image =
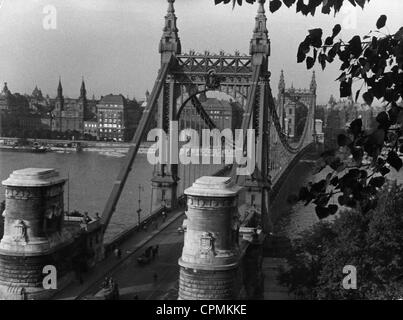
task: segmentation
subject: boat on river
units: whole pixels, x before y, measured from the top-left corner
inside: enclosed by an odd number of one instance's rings
[[[45,153],[49,151],[48,148],[47,148],[43,146],[16,146],[0,145],[0,151],[20,152],[40,153]]]

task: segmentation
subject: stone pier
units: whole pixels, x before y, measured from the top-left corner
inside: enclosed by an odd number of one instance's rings
[[[179,300],[195,300],[204,299],[208,300],[231,299],[237,299],[240,291],[240,261],[238,241],[239,237],[238,233],[239,229],[237,202],[240,188],[233,183],[229,177],[201,177],[189,188],[184,191],[187,196],[186,228],[182,255],[179,261],[180,269]]]
[[[2,182],[6,189],[5,195],[6,201],[5,209],[3,213],[4,220],[4,235],[0,242],[0,299],[16,300],[21,299],[47,299],[56,292],[52,289],[44,289],[43,280],[46,275],[43,271],[45,266],[55,266],[57,273],[57,290],[72,279],[71,255],[73,236],[63,228],[63,190],[66,179],[62,178],[56,170],[50,169],[29,168],[14,171],[7,180]]]

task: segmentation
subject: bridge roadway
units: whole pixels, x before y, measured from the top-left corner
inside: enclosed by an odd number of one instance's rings
[[[139,299],[176,299],[179,274],[178,260],[183,246],[183,234],[176,232],[184,218],[184,208],[172,211],[164,223],[159,219],[159,228],[154,230],[150,227],[148,231],[134,231],[121,243],[122,258],[118,259],[112,254],[83,276],[84,283],[80,284],[77,280],[52,298],[57,299],[86,299],[100,291],[102,282],[106,276],[111,276],[118,282],[121,299],[133,299],[136,294]],[[290,210],[284,202],[284,198],[291,192],[296,192],[299,186],[303,184],[304,178],[311,175],[310,168],[313,161],[308,159],[317,158],[310,152],[296,159],[297,165],[284,177],[286,181],[293,181],[284,183],[280,182],[281,187],[277,194],[276,199],[283,199],[280,204],[273,203],[271,210],[274,210],[275,216],[288,216],[286,211]],[[137,264],[137,259],[149,246],[159,244],[159,256],[148,265],[141,266]],[[264,286],[271,292],[276,281],[268,277]],[[273,273],[270,261],[265,268],[266,273]],[[241,205],[239,211],[243,217],[245,206]],[[158,276],[157,281],[153,280],[155,272]],[[269,295],[269,299],[274,298]]]
[[[141,299],[176,299],[176,292],[175,287],[179,278],[178,258],[180,257],[183,244],[183,234],[178,233],[177,229],[182,224],[184,216],[183,209],[178,209],[168,214],[168,218],[163,224],[160,218],[158,229],[149,228],[148,231],[134,231],[131,236],[124,241],[120,247],[123,256],[119,259],[111,253],[106,259],[82,276],[84,281],[81,285],[78,280],[73,283],[54,296],[53,299],[62,300],[87,299],[99,292],[101,287],[102,282],[106,276],[110,276],[118,282],[121,299],[132,299],[136,294]],[[159,254],[151,263],[141,266],[137,264],[137,259],[144,251],[147,247],[159,244]],[[159,276],[156,282],[154,279],[154,272]]]

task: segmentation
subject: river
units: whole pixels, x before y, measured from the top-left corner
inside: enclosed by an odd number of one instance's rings
[[[289,174],[287,179],[282,186],[276,198],[273,202],[271,208],[271,213],[275,221],[275,233],[290,239],[294,239],[300,236],[301,233],[312,227],[315,223],[320,222],[315,212],[315,205],[312,203],[305,205],[301,202],[294,205],[290,205],[287,200],[290,194],[298,194],[301,187],[306,185],[310,182],[314,183],[326,178],[327,174],[333,171],[328,167],[323,170],[318,174],[314,174],[315,155],[309,154],[299,161]],[[392,167],[390,172],[386,177],[391,180],[396,180],[398,184],[403,184],[403,168],[397,173]],[[330,204],[338,204],[337,195],[331,198]],[[331,222],[337,215],[324,219]],[[339,210],[344,209],[341,206]],[[339,176],[342,176],[342,172]]]
[[[87,212],[92,216],[97,212],[102,213],[104,207],[111,191],[115,180],[124,160],[124,155],[121,150],[111,150],[107,151],[91,151],[59,153],[55,152],[43,153],[27,153],[0,151],[0,177],[2,182],[15,170],[31,167],[56,169],[64,176],[69,178],[69,182],[65,187],[65,210]],[[106,242],[114,236],[131,226],[138,223],[137,210],[139,206],[139,185],[142,187],[140,193],[142,213],[141,219],[150,214],[151,196],[151,180],[153,172],[153,166],[147,162],[147,154],[138,154],[131,172],[128,178],[120,200],[106,232],[105,238]],[[181,166],[178,173],[182,179],[179,183],[178,190],[180,194],[197,176],[212,174],[219,169],[219,165],[209,166],[204,165],[196,170],[194,166]],[[5,188],[1,185],[0,192],[0,201],[4,200]]]

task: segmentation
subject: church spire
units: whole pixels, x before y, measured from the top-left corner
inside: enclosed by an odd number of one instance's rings
[[[315,93],[316,93],[317,86],[316,79],[315,71],[313,71],[312,78],[310,86],[310,90]]]
[[[4,82],[4,86],[2,92],[3,95],[7,96],[11,95],[11,93],[9,89],[8,90],[7,82]]]
[[[176,22],[177,22],[177,18],[175,14],[174,4],[175,0],[168,0],[168,9],[167,14],[165,17],[165,25],[163,30],[163,34],[161,39],[159,47],[159,51],[163,57],[166,53],[171,54],[181,54],[181,46],[180,39],[178,35],[178,30]]]
[[[250,45],[250,53],[251,55],[259,53],[269,56],[270,54],[270,41],[268,37],[267,20],[264,7],[265,0],[258,0],[259,4],[259,7],[257,15],[255,19],[255,27],[253,32],[253,36]]]
[[[280,93],[284,91],[285,89],[285,82],[284,73],[282,69],[281,72],[280,79],[278,87]]]
[[[82,99],[86,99],[86,91],[84,79],[82,76],[82,82],[80,90],[80,98]]]
[[[61,82],[61,78],[59,75],[59,81],[57,91],[57,98],[63,98],[63,91]]]

